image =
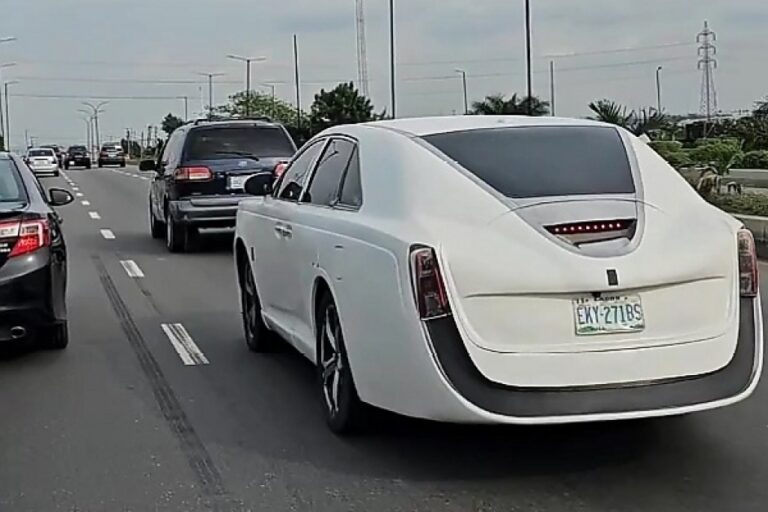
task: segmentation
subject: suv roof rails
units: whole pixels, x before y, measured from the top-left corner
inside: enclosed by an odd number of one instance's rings
[[[258,121],[271,123],[274,122],[270,117],[264,116],[253,116],[249,117],[221,117],[203,118],[199,118],[188,122],[185,124],[192,124],[196,126],[203,123],[227,122],[240,121]]]

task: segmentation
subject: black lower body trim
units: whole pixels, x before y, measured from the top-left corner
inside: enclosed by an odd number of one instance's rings
[[[440,366],[453,387],[465,398],[478,407],[493,413],[523,418],[620,413],[676,408],[717,401],[739,395],[747,389],[754,377],[757,344],[764,341],[755,339],[755,327],[754,300],[741,298],[739,332],[736,351],[730,363],[722,369],[710,374],[674,380],[669,380],[631,386],[576,388],[561,389],[553,388],[523,388],[501,385],[486,378],[473,363],[452,317],[427,322],[428,333]]]

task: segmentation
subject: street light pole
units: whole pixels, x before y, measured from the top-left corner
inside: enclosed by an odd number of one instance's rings
[[[296,126],[298,131],[300,132],[301,126],[301,96],[300,81],[299,58],[299,53],[298,38],[296,34],[293,34],[293,40],[294,60],[295,76],[296,102],[297,112],[297,121]]]
[[[4,122],[3,107],[2,102],[0,102],[0,135],[3,135],[4,140],[7,140],[6,128],[6,123]],[[15,66],[17,64],[14,62],[0,64],[0,84],[2,84],[2,71],[3,69]],[[5,40],[1,39],[0,38],[0,42],[4,42],[16,39],[14,38],[4,38]]]
[[[199,75],[208,77],[209,97],[209,103],[208,108],[209,110],[208,115],[208,119],[211,120],[213,116],[213,78],[215,77],[224,76],[224,73],[200,73],[196,73]]]
[[[110,102],[104,101],[94,105],[88,102],[83,102],[83,105],[85,105],[92,109],[93,113],[94,120],[95,126],[95,137],[96,147],[100,149],[100,136],[98,120],[99,120],[99,113],[103,113],[102,107],[108,104]]]
[[[555,64],[554,60],[550,60],[550,110],[553,117],[556,115],[556,109],[555,100],[556,102],[555,93]]]
[[[454,70],[462,76],[463,91],[464,111],[465,115],[469,114],[468,94],[467,83],[467,74],[465,70],[456,68],[458,69]]]
[[[10,85],[16,84],[19,82],[14,80],[13,81],[5,82],[4,85],[4,94],[5,108],[6,120],[5,118],[6,126],[4,132],[5,143],[7,150],[10,150],[10,125],[11,127],[10,118],[8,87]]]
[[[662,66],[658,66],[656,70],[656,78],[657,100],[657,111],[660,113],[662,109],[662,98],[661,83],[661,79],[660,75],[663,68]]]
[[[246,99],[245,116],[249,118],[250,114],[251,86],[251,70],[250,72],[252,62],[262,62],[266,60],[266,57],[253,57],[249,58],[231,54],[226,57],[233,60],[241,61],[246,63]]]
[[[271,114],[273,119],[273,121],[276,116],[276,85],[274,84],[269,84],[265,83],[260,85],[271,88]]]
[[[188,121],[188,96],[181,96],[180,99],[182,99],[184,102],[184,120],[187,121]]]
[[[525,20],[526,42],[526,52],[527,74],[527,86],[528,108],[528,115],[533,115],[532,88],[532,65],[531,42],[531,17],[530,0],[525,0]]]
[[[395,23],[394,0],[389,0],[390,34],[390,78],[391,98],[392,118],[396,119],[396,78],[395,55]]]

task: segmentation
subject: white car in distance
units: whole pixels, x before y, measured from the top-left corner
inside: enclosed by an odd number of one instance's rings
[[[685,414],[734,404],[750,395],[757,385],[763,361],[763,332],[755,249],[751,234],[735,219],[708,204],[650,147],[623,129],[592,121],[551,118],[471,116],[398,120],[331,128],[308,142],[273,186],[271,175],[253,176],[245,189],[256,197],[242,202],[238,211],[235,252],[247,344],[254,351],[268,350],[278,334],[317,365],[327,424],[339,434],[354,427],[367,404],[413,417],[468,423],[546,424],[627,419]]]
[[[25,159],[28,166],[35,175],[47,175],[58,176],[60,171],[58,158],[52,148],[30,148],[27,152]]]

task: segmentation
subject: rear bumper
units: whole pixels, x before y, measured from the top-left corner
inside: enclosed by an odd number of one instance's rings
[[[429,322],[426,329],[434,358],[443,380],[465,407],[464,413],[474,415],[477,421],[492,421],[506,423],[567,423],[675,415],[727,406],[747,398],[754,391],[760,377],[763,361],[763,330],[760,299],[741,299],[738,341],[736,350],[730,362],[720,370],[706,374],[631,384],[567,388],[526,388],[502,385],[491,381],[481,374],[471,359],[453,319],[447,318]]]
[[[98,162],[104,164],[121,164],[125,163],[126,159],[123,157],[99,157]]]
[[[54,174],[58,172],[60,168],[56,165],[57,166],[37,167],[31,167],[30,165],[30,170],[35,174]]]
[[[198,199],[173,201],[169,202],[169,213],[174,222],[202,228],[231,228],[235,226],[239,202],[248,196],[233,196],[222,198],[202,198]]]
[[[7,261],[0,270],[0,343],[34,337],[45,329],[63,319],[55,318],[52,289],[49,252],[39,251],[31,256]],[[23,334],[19,336],[19,328],[23,329]],[[16,334],[11,332],[15,328]]]
[[[86,165],[91,163],[91,159],[88,157],[77,157],[75,158],[70,158],[65,162],[71,165],[75,165],[77,166],[82,165]]]

